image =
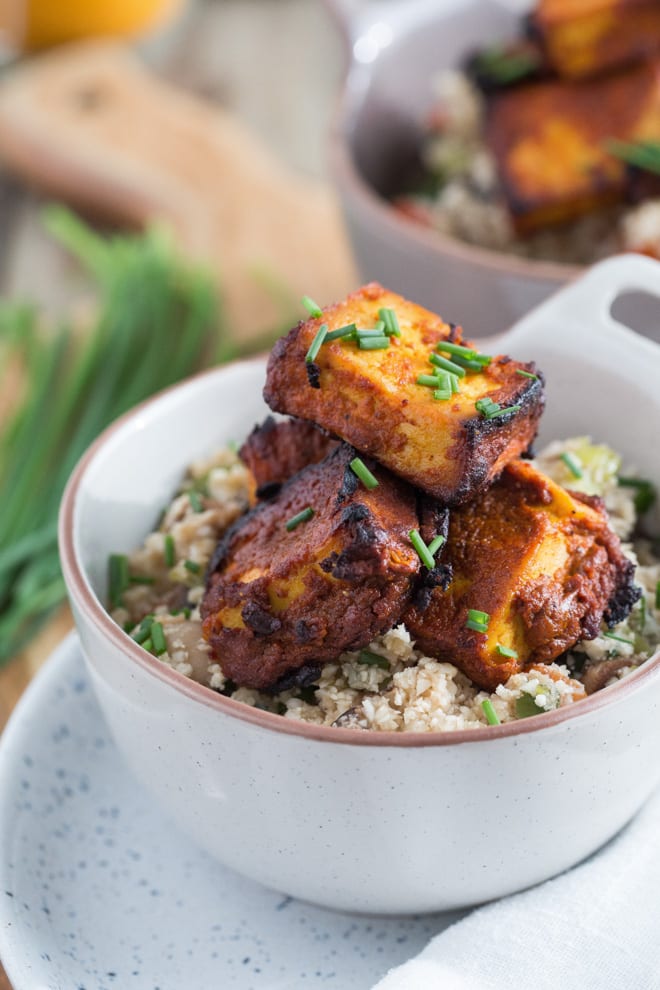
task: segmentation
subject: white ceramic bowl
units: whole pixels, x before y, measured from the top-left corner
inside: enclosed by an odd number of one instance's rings
[[[660,777],[660,655],[623,681],[573,707],[494,728],[445,734],[402,735],[313,727],[242,705],[187,680],[141,650],[104,612],[107,554],[138,546],[192,459],[241,437],[267,412],[261,398],[265,364],[261,359],[220,368],[171,389],[122,418],[95,443],[76,468],[63,501],[59,534],[64,572],[91,679],[115,739],[135,775],[189,835],[214,856],[264,884],[325,906],[367,912],[402,913],[454,908],[498,897],[541,881],[581,860],[617,832],[635,813]],[[626,288],[660,291],[660,265],[645,259],[624,257],[601,264],[498,340],[497,345],[519,358],[537,360],[548,376],[548,402],[541,441],[587,432],[615,447],[645,475],[660,483],[656,438],[660,412],[659,347],[615,323],[609,315],[611,299]]]

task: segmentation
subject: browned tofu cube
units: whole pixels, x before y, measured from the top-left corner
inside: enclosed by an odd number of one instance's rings
[[[421,564],[407,534],[418,526],[417,496],[413,489],[377,464],[368,463],[379,484],[368,490],[349,467],[357,452],[343,443],[318,464],[310,465],[281,487],[280,492],[242,517],[223,537],[212,560],[206,594],[202,604],[203,632],[225,673],[241,686],[280,690],[317,680],[322,664],[335,660],[345,650],[359,649],[398,623],[409,601]]]
[[[543,379],[533,366],[502,356],[492,358],[488,364],[463,372],[457,382],[458,392],[442,400],[433,387],[418,383],[419,376],[432,376],[439,370],[429,357],[448,359],[451,354],[441,354],[443,343],[468,347],[460,328],[372,282],[343,301],[324,310],[322,316],[301,323],[275,345],[268,364],[265,397],[272,409],[310,420],[369,455],[412,484],[448,505],[462,503],[487,486],[509,461],[527,449],[534,437],[543,407]],[[401,336],[389,336],[383,349],[361,349],[360,343],[349,335],[324,342],[312,362],[306,360],[310,346],[323,324],[332,332],[352,323],[359,328],[374,328],[382,309],[396,312]],[[476,406],[485,402],[498,408],[498,414],[490,418]]]
[[[622,199],[626,188],[626,166],[607,150],[609,139],[629,141],[660,140],[660,63],[648,62],[610,76],[583,82],[552,81],[498,93],[491,101],[487,126],[487,141],[496,159],[501,183],[516,228],[521,235],[547,226],[564,223]]]
[[[595,638],[603,620],[613,623],[622,621],[640,594],[634,583],[634,567],[623,554],[618,537],[611,531],[601,500],[568,492],[541,473],[528,461],[516,461],[507,467],[498,481],[476,500],[451,512],[447,537],[436,570],[428,573],[403,621],[417,644],[427,655],[454,663],[481,687],[491,690],[530,663],[550,662],[581,639]]]
[[[540,0],[530,20],[533,29],[541,41],[548,61],[561,77],[573,79],[587,78],[646,57],[660,50],[660,4],[655,0]]]

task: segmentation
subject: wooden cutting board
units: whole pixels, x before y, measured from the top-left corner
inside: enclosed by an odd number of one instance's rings
[[[356,282],[351,255],[335,198],[326,184],[292,173],[237,118],[153,75],[124,47],[104,42],[87,42],[29,60],[8,74],[0,85],[0,161],[39,189],[117,224],[138,226],[155,217],[172,225],[182,250],[209,263],[220,281],[232,328],[237,335],[248,336],[269,329],[282,318],[281,306],[263,282],[277,283],[295,299],[305,292],[325,302],[342,297]]]

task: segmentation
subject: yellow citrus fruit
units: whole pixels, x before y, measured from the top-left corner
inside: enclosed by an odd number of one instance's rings
[[[0,23],[8,32],[16,44],[25,50],[34,50],[84,38],[101,36],[132,37],[142,34],[168,20],[182,4],[182,0],[0,0]]]

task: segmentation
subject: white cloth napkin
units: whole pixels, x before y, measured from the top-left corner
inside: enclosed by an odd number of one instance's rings
[[[438,934],[418,957],[391,971],[373,990],[533,990],[658,990],[660,986],[660,793],[656,793],[633,822],[601,851],[580,866],[533,889],[480,908]],[[553,842],[550,834],[541,841]]]

